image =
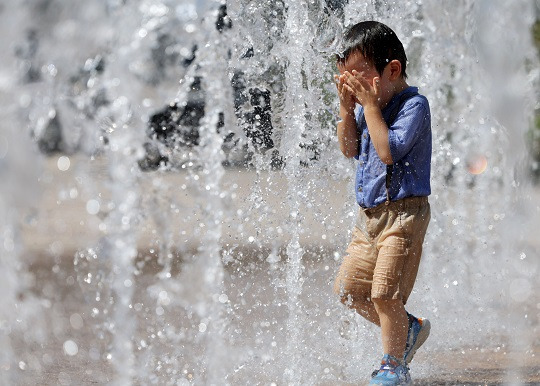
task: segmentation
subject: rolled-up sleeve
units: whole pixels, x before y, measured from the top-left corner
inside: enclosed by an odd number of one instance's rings
[[[389,145],[392,158],[394,163],[398,161],[408,154],[417,141],[421,138],[422,134],[430,124],[429,108],[420,101],[415,101],[409,105],[407,103],[397,116],[394,122],[389,129]]]

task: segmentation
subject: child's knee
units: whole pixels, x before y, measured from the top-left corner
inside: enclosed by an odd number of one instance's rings
[[[334,293],[338,295],[342,303],[350,307],[354,306],[356,308],[362,308],[362,304],[369,304],[370,302],[369,293],[367,296],[363,291],[348,280],[343,280],[338,277],[335,281],[334,286]]]

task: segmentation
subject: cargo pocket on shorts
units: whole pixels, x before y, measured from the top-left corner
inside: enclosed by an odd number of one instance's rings
[[[412,210],[407,210],[398,212],[398,224],[401,231],[406,241],[409,247],[412,240],[414,229],[414,225],[415,217],[417,210]]]

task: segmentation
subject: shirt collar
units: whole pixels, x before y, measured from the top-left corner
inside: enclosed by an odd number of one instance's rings
[[[413,86],[409,86],[400,92],[394,95],[391,99],[389,103],[383,108],[382,112],[383,116],[386,116],[394,107],[399,101],[402,95],[413,92],[417,93],[418,92],[418,88]]]

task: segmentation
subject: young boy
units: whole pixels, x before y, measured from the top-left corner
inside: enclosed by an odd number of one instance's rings
[[[384,353],[381,366],[369,384],[404,385],[412,383],[407,367],[416,352],[429,335],[430,325],[428,320],[417,318],[406,312],[404,306],[412,290],[418,270],[424,238],[430,218],[430,208],[427,197],[430,193],[431,133],[430,109],[427,99],[406,83],[406,56],[402,44],[394,32],[384,24],[372,20],[355,24],[344,36],[344,53],[338,56],[337,63],[340,74],[335,76],[340,102],[340,121],[337,127],[340,148],[344,156],[358,159],[356,178],[356,198],[360,208],[358,218],[349,247],[340,267],[335,283],[335,291],[340,294],[341,300],[369,321],[380,326]]]

